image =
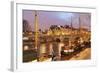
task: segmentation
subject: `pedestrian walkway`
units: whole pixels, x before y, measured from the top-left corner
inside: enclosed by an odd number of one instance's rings
[[[91,49],[90,48],[86,48],[86,49],[72,57],[72,58],[69,59],[71,60],[81,60],[90,59],[91,57]]]

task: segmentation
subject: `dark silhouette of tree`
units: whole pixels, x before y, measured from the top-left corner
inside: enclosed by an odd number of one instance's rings
[[[32,30],[30,25],[28,21],[27,20],[23,20],[23,32],[28,32]]]
[[[50,28],[52,30],[56,29],[58,27],[55,25],[51,25]]]
[[[68,28],[70,28],[70,26],[68,25],[63,26],[67,29]]]

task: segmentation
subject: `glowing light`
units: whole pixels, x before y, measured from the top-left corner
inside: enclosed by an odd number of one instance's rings
[[[24,46],[24,50],[28,50],[30,48],[27,46],[28,45]]]

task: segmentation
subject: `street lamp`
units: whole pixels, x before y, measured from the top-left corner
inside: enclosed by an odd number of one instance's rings
[[[35,11],[35,20],[34,25],[35,29],[34,27],[35,31],[35,49],[37,52],[37,61],[39,61],[39,56],[38,43],[38,20],[37,11]]]
[[[39,48],[38,47],[38,22],[37,11],[35,11],[35,20],[34,24],[35,30],[35,49]]]

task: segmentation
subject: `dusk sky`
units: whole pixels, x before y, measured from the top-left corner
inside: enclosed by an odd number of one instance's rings
[[[66,12],[62,12],[58,11],[60,12],[56,11],[58,12],[52,11],[37,11],[38,18],[39,28],[45,30],[43,29],[47,29],[52,25],[64,25],[62,26],[66,25],[70,25],[71,23],[71,16],[72,18],[72,23],[73,27],[78,28],[79,26],[79,16],[80,18],[80,23],[82,27],[87,28],[90,30],[91,22],[91,14],[89,13],[78,13]],[[28,21],[30,26],[31,26],[32,30],[34,30],[34,21],[35,11],[33,10],[23,10],[23,20],[27,20]]]

